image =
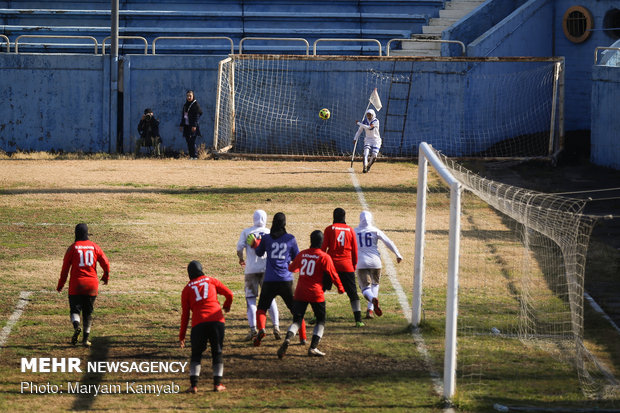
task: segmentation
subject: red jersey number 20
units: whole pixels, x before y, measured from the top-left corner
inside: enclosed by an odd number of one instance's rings
[[[313,260],[302,259],[301,263],[300,274],[302,276],[313,276],[315,271],[316,262]]]

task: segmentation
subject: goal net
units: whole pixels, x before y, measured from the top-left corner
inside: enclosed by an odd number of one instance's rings
[[[513,388],[515,400],[531,393],[537,400],[571,389],[558,387],[557,382],[570,387],[572,376],[586,395],[595,398],[620,397],[618,383],[599,360],[588,350],[594,347],[584,335],[584,278],[586,254],[595,219],[582,213],[585,201],[532,191],[483,178],[423,143],[419,164],[418,201],[416,228],[416,269],[413,306],[414,325],[446,327],[445,337],[436,338],[436,349],[444,349],[444,395],[451,399],[458,381],[459,397],[466,398],[486,387],[485,394],[497,394],[510,400]]]
[[[561,112],[562,71],[563,61],[557,58],[433,58],[264,55],[233,55],[219,64],[216,112],[213,147],[217,151],[229,151],[242,154],[267,154],[336,157],[352,155],[356,123],[362,119],[372,91],[377,88],[383,107],[378,113],[382,142],[381,155],[388,157],[415,157],[421,141],[428,142],[450,156],[501,157],[543,157],[551,155],[558,149],[561,124],[555,120]],[[325,121],[318,116],[322,108],[328,108],[332,117]]]

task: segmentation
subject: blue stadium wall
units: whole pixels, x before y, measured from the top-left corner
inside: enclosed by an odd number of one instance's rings
[[[593,73],[592,99],[591,106],[592,110],[591,133],[591,161],[596,164],[620,170],[620,118],[619,114],[620,96],[620,67],[600,66],[594,66]]]
[[[489,0],[443,34],[443,38],[465,41],[469,56],[566,56],[565,131],[592,129],[593,161],[617,166],[618,152],[598,150],[608,144],[617,147],[618,127],[606,125],[614,118],[613,111],[617,105],[618,83],[593,65],[594,49],[598,46],[609,46],[614,40],[604,28],[603,18],[610,9],[620,8],[617,0],[582,0],[578,2],[566,0]],[[0,96],[5,104],[0,106],[0,149],[7,151],[22,150],[52,150],[114,151],[118,149],[110,127],[109,60],[105,56],[17,55],[0,52]],[[128,150],[137,133],[135,124],[145,106],[153,107],[162,122],[162,135],[168,147],[182,149],[184,144],[176,129],[179,108],[185,88],[194,87],[205,112],[204,125],[212,122],[214,103],[215,72],[221,56],[164,56],[136,58],[132,56],[123,87],[123,148]],[[584,43],[571,43],[562,32],[562,19],[566,9],[577,4],[586,7],[594,16],[594,31]],[[75,3],[54,1],[0,1],[0,7],[62,8],[75,7]],[[153,4],[143,1],[121,1],[121,8],[147,9]],[[225,28],[238,24],[234,6],[226,19],[214,19]],[[192,11],[188,1],[155,2],[168,5],[171,9]],[[100,0],[86,3],[94,9],[109,9],[110,1]],[[350,2],[333,2],[333,11],[341,10],[349,12]],[[271,23],[260,23],[255,16],[254,28],[264,30]],[[271,1],[272,11],[280,8],[288,2]],[[369,12],[376,12],[372,2],[363,2]],[[204,139],[208,144],[210,137],[210,126],[206,126]],[[133,24],[128,16],[123,24],[128,27]],[[227,3],[226,11],[240,2]],[[259,8],[259,1],[246,3]],[[430,7],[437,9],[438,1]],[[613,102],[607,106],[601,102]]]

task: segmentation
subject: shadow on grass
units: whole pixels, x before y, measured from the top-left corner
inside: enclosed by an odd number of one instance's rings
[[[356,189],[350,185],[343,186],[323,187],[304,186],[297,187],[283,186],[279,187],[275,186],[265,187],[222,187],[200,186],[178,187],[174,188],[153,186],[145,187],[140,187],[129,184],[118,184],[118,187],[106,187],[84,188],[75,187],[57,188],[32,188],[4,189],[0,190],[0,194],[5,195],[44,194],[61,194],[65,193],[82,194],[100,193],[111,194],[129,194],[133,193],[146,194],[193,195],[199,195],[203,194],[210,195],[218,194],[223,195],[227,195],[261,193],[315,193],[320,192],[349,193],[356,193]],[[364,187],[364,192],[397,193],[416,193],[416,187],[412,185],[411,187],[381,185]]]
[[[92,344],[89,357],[88,362],[104,361],[108,359],[110,344],[111,341],[109,337],[97,337],[92,339]],[[72,410],[85,411],[90,410],[95,399],[95,392],[85,392],[83,393],[79,393],[73,403]],[[86,370],[80,380],[80,385],[93,385],[97,386],[101,383],[104,376],[103,374],[91,373]]]

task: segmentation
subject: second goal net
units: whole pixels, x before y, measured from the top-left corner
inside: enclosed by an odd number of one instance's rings
[[[586,255],[595,218],[582,213],[586,201],[529,190],[487,179],[467,169],[461,164],[423,143],[420,150],[416,231],[416,251],[413,314],[414,325],[423,325],[422,329],[445,328],[445,337],[437,339],[436,347],[444,349],[444,395],[450,399],[458,388],[460,397],[466,398],[486,387],[485,394],[498,394],[507,399],[532,393],[537,401],[551,397],[561,387],[564,393],[576,388],[592,398],[618,397],[620,393],[618,382],[595,356],[597,347],[584,333],[584,283]]]

